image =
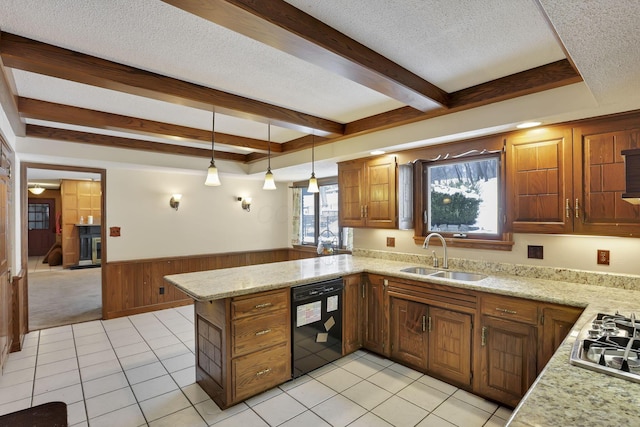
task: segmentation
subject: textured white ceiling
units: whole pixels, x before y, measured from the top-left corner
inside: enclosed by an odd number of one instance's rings
[[[411,132],[400,130],[339,143],[319,150],[319,160],[328,160],[326,170],[335,170],[335,159],[360,155],[373,148],[401,148],[510,126],[519,119],[542,118],[549,122],[640,108],[640,42],[640,2],[636,0],[388,0],[342,1],[286,0],[292,4],[449,92],[562,59],[565,55],[541,9],[541,5],[585,81],[576,91],[590,91],[598,104],[586,103],[582,110],[558,91],[512,102],[502,109],[497,106],[463,114],[464,120],[433,120],[411,126]],[[346,79],[157,0],[1,0],[0,30],[232,93],[344,123],[399,108],[403,104]],[[210,112],[24,72],[13,69],[18,95],[27,97],[208,130],[212,127]],[[266,124],[218,114],[215,131],[266,140]],[[309,152],[275,158],[274,166],[282,171],[281,179],[303,179],[308,176]],[[271,140],[281,143],[302,136],[300,132],[274,127]],[[414,136],[414,129],[423,129],[424,138]]]

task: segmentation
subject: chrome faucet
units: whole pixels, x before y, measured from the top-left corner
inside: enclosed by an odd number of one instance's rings
[[[434,232],[429,234],[425,239],[423,245],[423,249],[428,249],[431,237],[435,236],[439,238],[442,244],[444,251],[443,260],[443,264],[442,268],[448,269],[448,265],[447,250],[446,242],[442,235]],[[437,258],[434,251],[434,259],[433,265],[436,269],[439,267]]]

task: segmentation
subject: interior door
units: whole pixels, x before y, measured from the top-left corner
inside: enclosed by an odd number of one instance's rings
[[[28,203],[28,256],[41,256],[47,253],[47,252],[55,242],[55,199],[41,199],[29,198]]]

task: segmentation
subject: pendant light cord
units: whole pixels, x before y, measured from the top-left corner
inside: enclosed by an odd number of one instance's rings
[[[215,152],[214,148],[215,132],[215,111],[214,109],[212,116],[212,164],[215,160]]]
[[[268,169],[270,172],[270,121],[268,124]]]
[[[315,171],[314,168],[315,156],[314,152],[315,148],[315,131],[312,135],[312,174],[313,176]]]

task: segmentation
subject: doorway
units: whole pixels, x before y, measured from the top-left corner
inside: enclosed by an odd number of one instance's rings
[[[21,220],[24,239],[22,253],[28,259],[26,273],[28,326],[29,330],[43,329],[103,318],[103,275],[102,262],[106,262],[103,226],[106,222],[104,195],[106,170],[100,169],[29,163],[20,165],[23,199]],[[85,232],[87,219],[90,215],[93,221],[92,230],[101,244],[101,257],[88,261],[80,259],[81,233]],[[37,188],[40,194],[32,194],[32,188]]]

